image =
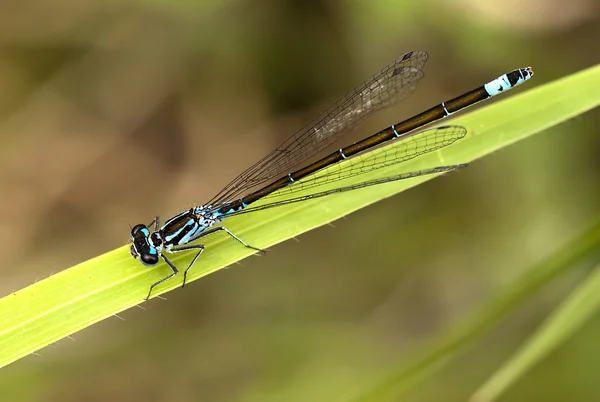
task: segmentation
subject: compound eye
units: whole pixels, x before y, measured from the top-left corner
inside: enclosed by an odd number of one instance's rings
[[[156,254],[142,254],[140,258],[141,260],[144,264],[152,266],[157,264],[158,262],[158,255]]]
[[[139,225],[134,226],[131,231],[131,236],[134,237],[144,229],[148,229],[147,228],[146,226],[142,224],[137,224]]]

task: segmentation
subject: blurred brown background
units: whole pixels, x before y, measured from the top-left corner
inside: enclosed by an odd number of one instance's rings
[[[600,4],[594,0],[482,1],[478,0],[368,1],[271,0],[187,1],[19,1],[7,0],[0,7],[0,295],[127,243],[130,224],[149,221],[157,214],[167,217],[211,197],[223,185],[351,88],[397,56],[412,49],[426,49],[430,55],[425,78],[411,99],[370,119],[347,140],[367,134],[480,85],[511,69],[532,65],[536,73],[528,89],[600,62]],[[410,357],[430,340],[582,230],[597,215],[600,198],[600,113],[594,111],[470,165],[469,169],[433,181],[309,233],[273,248],[264,258],[252,258],[167,295],[168,301],[156,300],[121,314],[126,321],[115,319],[105,321],[7,367],[0,374],[0,393],[2,401],[327,401]],[[580,278],[573,275],[561,279],[458,359],[404,397],[410,401],[464,401],[546,316]],[[595,320],[531,372],[502,401],[600,400],[598,381],[600,319]]]

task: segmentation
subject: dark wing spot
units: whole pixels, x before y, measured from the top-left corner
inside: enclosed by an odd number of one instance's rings
[[[397,67],[399,68],[395,68],[392,73],[392,76],[395,76],[400,74],[404,71],[404,67]]]

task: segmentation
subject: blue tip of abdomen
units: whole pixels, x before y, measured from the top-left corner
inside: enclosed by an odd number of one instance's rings
[[[490,97],[496,95],[512,88],[516,86],[521,84],[529,79],[533,76],[533,70],[529,67],[515,70],[503,75],[492,81],[484,85],[485,90],[486,90]]]

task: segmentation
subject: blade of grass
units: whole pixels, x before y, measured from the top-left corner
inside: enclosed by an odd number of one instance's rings
[[[425,377],[429,376],[468,347],[472,345],[506,316],[533,297],[543,287],[563,273],[584,263],[594,264],[598,259],[600,252],[600,216],[596,223],[575,239],[564,246],[557,252],[532,269],[485,304],[482,308],[441,336],[437,341],[425,348],[423,352],[410,363],[388,371],[383,380],[376,381],[367,391],[357,391],[358,397],[342,399],[363,402],[397,400],[398,396],[405,392]],[[509,379],[503,376],[503,380]]]
[[[0,368],[45,346],[141,302],[146,295],[149,285],[168,274],[169,270],[163,263],[152,269],[146,269],[129,255],[128,247],[124,246],[63,271],[56,275],[0,299]],[[600,102],[600,67],[595,67],[468,114],[453,121],[468,128],[469,132],[465,138],[450,147],[403,164],[404,171],[421,169],[442,164],[451,164],[471,161],[543,130],[597,106]],[[426,176],[349,192],[341,196],[333,196],[227,219],[227,227],[250,244],[265,248],[332,221],[368,205],[407,189],[432,178]],[[248,250],[226,237],[217,235],[206,239],[207,250],[187,278],[190,282],[227,266],[251,254]],[[360,177],[365,180],[399,173],[393,166]],[[180,286],[180,278],[176,277],[155,290],[154,296]],[[171,258],[176,265],[185,266],[192,259],[192,254],[180,253]],[[342,184],[351,184],[355,178]]]
[[[497,399],[505,391],[518,380],[531,368],[567,340],[584,324],[597,313],[600,308],[600,264],[598,264],[592,272],[549,317],[546,321],[516,354],[491,376],[489,380],[478,389],[470,399],[471,402],[491,402]]]

